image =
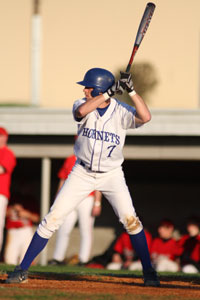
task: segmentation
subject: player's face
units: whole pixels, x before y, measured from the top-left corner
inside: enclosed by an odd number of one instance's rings
[[[199,227],[197,225],[193,224],[188,224],[187,226],[187,230],[190,236],[195,236],[199,234]]]
[[[6,145],[7,141],[8,137],[7,139],[7,136],[3,135],[0,134],[0,147],[2,147]]]
[[[171,226],[160,226],[158,229],[158,231],[160,238],[167,239],[171,238],[174,230],[175,229]]]
[[[91,94],[93,90],[93,88],[88,87],[84,87],[83,91],[85,95],[86,99],[88,99],[92,98],[92,95]]]

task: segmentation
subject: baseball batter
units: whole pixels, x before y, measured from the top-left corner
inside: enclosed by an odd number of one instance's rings
[[[131,75],[127,73],[121,73],[121,78],[116,83],[114,76],[109,71],[99,68],[93,68],[86,72],[83,80],[77,83],[83,86],[84,98],[75,101],[73,108],[73,115],[78,127],[78,137],[75,144],[75,154],[78,159],[73,169],[56,198],[49,212],[40,223],[22,262],[8,277],[6,283],[21,282],[27,280],[28,276],[28,269],[32,261],[43,249],[52,235],[60,226],[64,222],[66,215],[70,213],[89,194],[94,190],[101,191],[107,200],[109,201],[120,221],[124,226],[129,235],[134,248],[141,260],[143,268],[144,282],[144,286],[159,286],[159,281],[156,273],[151,264],[147,243],[142,224],[136,214],[128,188],[126,184],[123,171],[121,165],[123,161],[123,156],[122,151],[124,144],[126,134],[126,130],[130,128],[134,129],[151,120],[151,115],[147,106],[139,95],[135,92]],[[129,93],[133,106],[128,105],[119,101],[112,97],[118,92],[124,92],[125,90]]]

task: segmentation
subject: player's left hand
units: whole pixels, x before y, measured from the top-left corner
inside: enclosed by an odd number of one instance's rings
[[[101,213],[101,206],[96,206],[94,205],[92,209],[92,213],[91,213],[93,217],[96,217],[100,215]]]
[[[122,83],[123,81],[124,87],[129,94],[131,92],[134,91],[134,87],[132,77],[133,76],[129,73],[124,72],[120,72],[121,78],[120,76],[120,80]]]
[[[118,93],[121,94],[124,92],[124,85],[122,81],[121,80],[117,80],[119,81],[115,82],[113,86],[107,90],[107,94],[111,97],[115,95],[114,94]]]

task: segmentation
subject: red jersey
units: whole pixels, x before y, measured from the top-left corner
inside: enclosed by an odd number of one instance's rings
[[[123,255],[124,249],[128,249],[128,250],[132,251],[133,249],[130,238],[127,232],[125,232],[121,234],[117,240],[114,246],[114,250],[119,253]],[[145,235],[147,240],[147,244],[150,251],[151,246],[152,238],[150,233],[146,231],[145,230]]]
[[[187,234],[180,239],[178,243],[179,243],[180,249],[180,255],[184,254],[186,255],[192,260],[196,262],[200,262],[200,234],[195,237],[192,237]]]
[[[178,256],[180,251],[179,252],[179,247],[177,242],[176,240],[172,238],[167,240],[163,240],[163,239],[158,237],[153,240],[151,250],[151,255],[154,254],[160,255],[164,255],[168,257],[169,259],[174,260],[175,260],[176,256]]]
[[[5,147],[0,148],[0,165],[5,169],[5,173],[1,174],[0,175],[0,194],[4,195],[5,196],[9,199],[10,195],[11,173],[12,175],[13,170],[16,165],[16,159],[14,154],[7,146],[3,146]]]
[[[6,218],[6,228],[9,229],[13,229],[25,227],[34,225],[33,224],[32,221],[26,218],[20,218],[17,213],[16,211],[13,211],[11,216]]]
[[[61,168],[58,173],[58,178],[62,179],[66,179],[69,175],[72,170],[73,166],[74,166],[76,161],[76,156],[74,155],[70,155],[72,156],[67,157],[64,162]],[[94,190],[93,192],[89,194],[92,195],[94,195]]]

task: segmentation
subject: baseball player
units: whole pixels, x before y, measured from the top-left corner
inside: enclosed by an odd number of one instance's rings
[[[43,249],[52,235],[60,226],[64,221],[67,215],[90,193],[94,190],[99,190],[111,204],[120,221],[124,226],[129,235],[134,248],[141,260],[143,268],[144,282],[144,286],[160,286],[156,271],[152,267],[145,235],[142,224],[136,214],[128,188],[126,184],[123,171],[121,165],[123,161],[123,157],[122,150],[125,142],[126,130],[130,128],[134,129],[151,120],[151,115],[147,106],[139,95],[135,92],[131,75],[126,73],[121,73],[121,78],[116,82],[112,73],[104,69],[98,68],[93,68],[86,72],[83,80],[77,83],[83,86],[84,98],[75,101],[73,108],[73,115],[78,127],[78,137],[75,144],[75,154],[78,159],[75,166],[57,196],[49,212],[41,222],[21,263],[8,277],[6,283],[22,282],[28,279],[28,269],[32,261]],[[127,105],[112,97],[118,92],[123,92],[127,90],[134,106]]]
[[[57,233],[55,247],[53,255],[53,259],[48,262],[48,264],[53,265],[57,265],[62,264],[65,257],[66,250],[69,242],[70,234],[75,225],[78,219],[80,231],[80,243],[79,260],[78,264],[82,265],[89,261],[88,260],[90,255],[92,243],[92,230],[94,225],[95,217],[101,214],[101,193],[98,191],[94,191],[87,196],[85,200],[80,203],[66,218],[62,225],[60,227]],[[76,162],[76,155],[72,155],[67,157],[58,173],[58,177],[60,178],[58,192],[62,187],[65,181],[69,175],[72,169]]]
[[[39,219],[39,214],[35,213],[35,212],[28,208],[24,207],[23,202],[19,200],[9,205],[7,210],[6,217],[7,215],[6,222],[7,234],[5,251],[4,260],[6,264],[18,264],[22,259],[27,249],[32,238],[33,232],[33,223],[38,223]]]
[[[16,159],[14,153],[8,148],[7,143],[8,137],[8,133],[6,129],[2,127],[0,127],[0,253],[1,251],[3,240],[3,233],[5,221],[7,204],[10,197],[10,192],[11,176],[16,164]]]
[[[180,254],[180,267],[182,272],[191,274],[194,273],[199,273],[200,271],[200,223],[199,218],[195,217],[192,217],[188,219],[186,226],[187,230],[187,234],[183,235],[178,242],[179,243],[180,251],[179,256]]]
[[[177,260],[178,255],[179,257],[179,249],[178,244],[173,235],[175,227],[172,221],[167,219],[163,219],[160,223],[158,227],[158,236],[152,240],[151,255],[152,261],[155,267],[158,272],[175,272],[179,271],[179,266]]]
[[[114,270],[125,269],[134,270],[142,270],[142,266],[140,261],[137,259],[137,255],[135,253],[129,236],[127,232],[123,232],[118,238],[113,248],[114,254],[113,254],[111,262],[106,266],[107,269]],[[152,238],[151,234],[146,230],[144,230],[149,250],[150,251],[151,246]]]

